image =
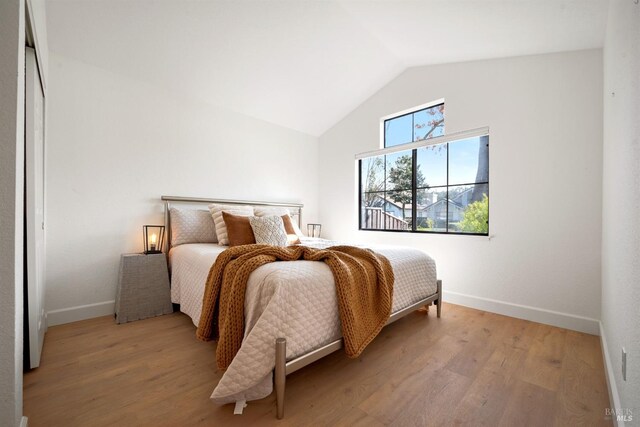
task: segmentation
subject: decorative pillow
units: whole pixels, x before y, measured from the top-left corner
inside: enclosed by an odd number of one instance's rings
[[[250,217],[249,221],[255,237],[256,243],[278,246],[287,246],[287,236],[282,218],[278,216],[268,216],[264,217]]]
[[[273,216],[273,215],[277,216],[288,215],[291,219],[291,216],[289,209],[282,207],[254,207],[254,215],[258,217]],[[294,232],[298,237],[304,237],[304,236],[298,226],[297,221],[291,220],[291,222]]]
[[[209,204],[209,209],[214,222],[217,237],[219,245],[228,245],[229,242],[226,225],[222,216],[222,211],[235,215],[248,217],[253,215],[253,208],[250,206],[241,206],[217,204]]]
[[[286,234],[287,234],[287,241],[288,245],[298,244],[301,243],[299,238],[295,232],[292,221],[291,217],[288,215],[282,215],[281,218],[282,218]]]
[[[249,218],[251,217],[233,215],[223,210],[222,216],[226,226],[228,235],[229,246],[235,246],[239,245],[252,244],[256,243],[256,242]]]
[[[171,245],[176,246],[189,243],[217,243],[217,239],[214,222],[209,212],[205,210],[170,208],[171,232]]]

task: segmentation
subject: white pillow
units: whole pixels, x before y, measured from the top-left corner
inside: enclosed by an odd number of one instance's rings
[[[170,208],[171,232],[171,245],[176,246],[189,243],[216,243],[217,239],[214,222],[208,210]]]
[[[222,214],[223,211],[233,215],[242,216],[253,216],[253,206],[242,206],[218,204],[210,204],[208,206],[215,225],[215,229],[219,245],[229,245],[228,232]]]
[[[298,225],[298,221],[294,219],[291,216],[289,209],[282,207],[254,207],[254,215],[258,217],[273,216],[277,216],[288,215],[292,218],[291,222],[295,232],[298,237],[304,237]]]
[[[265,244],[277,246],[287,246],[287,236],[282,218],[279,216],[271,216],[259,217],[251,216],[249,220],[257,244]]]

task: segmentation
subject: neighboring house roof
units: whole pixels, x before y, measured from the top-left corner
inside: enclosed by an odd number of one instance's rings
[[[448,200],[450,204],[452,204],[457,207],[463,209],[466,207],[459,201],[467,194],[473,191],[473,187],[469,187],[462,192],[458,194],[454,197],[449,199],[441,199],[433,203],[429,204],[422,208],[419,209],[424,210],[431,208],[430,207],[438,204],[439,203],[444,203],[445,200]]]
[[[454,197],[449,199],[449,202],[460,208],[464,208],[465,207],[461,200],[464,196],[473,191],[473,187],[468,187],[463,191],[458,194]],[[400,210],[402,210],[402,204],[395,201],[391,199],[387,196],[387,198],[377,193],[374,197],[380,200],[381,204],[387,203],[396,207]],[[441,199],[433,203],[429,203],[424,205],[417,204],[417,210],[425,210],[439,203],[443,203],[445,199]],[[412,204],[405,204],[405,210],[412,210]]]
[[[383,197],[382,195],[378,194],[377,193],[374,197],[380,200],[383,204],[386,203],[396,206],[397,208],[401,210],[402,209],[402,205],[392,200],[387,197]],[[405,209],[407,206],[411,206],[409,205],[405,205]]]
[[[424,211],[436,206],[436,205],[445,203],[445,201],[448,201],[450,205],[453,205],[458,208],[463,209],[465,207],[461,204],[452,200],[453,199],[441,199],[436,202],[428,205],[420,209],[420,210]]]

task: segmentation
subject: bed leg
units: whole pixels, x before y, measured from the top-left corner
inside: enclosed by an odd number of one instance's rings
[[[442,282],[441,280],[437,280],[437,288],[438,298],[436,302],[437,308],[437,317],[440,318],[441,316],[442,296]]]
[[[286,377],[286,338],[277,338],[275,346],[275,387],[276,393],[277,415],[277,419],[282,419],[284,415],[284,400]]]

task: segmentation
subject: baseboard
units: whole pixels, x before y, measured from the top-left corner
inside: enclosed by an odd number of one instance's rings
[[[20,427],[27,427],[28,425],[28,418],[26,416],[22,416],[20,424]]]
[[[622,408],[618,391],[614,372],[607,346],[606,337],[602,323],[603,322],[599,322],[601,346],[605,368],[605,372],[611,408],[616,409],[620,409]],[[613,416],[615,424],[619,427],[624,427],[624,421],[619,420],[615,420],[616,416]]]
[[[98,317],[114,314],[115,302],[114,300],[79,306],[49,311],[47,314],[47,326],[53,326]]]
[[[511,303],[502,301],[443,290],[443,301],[504,315],[537,322],[595,335],[598,335],[600,331],[598,320],[594,319],[560,312],[534,307]]]

